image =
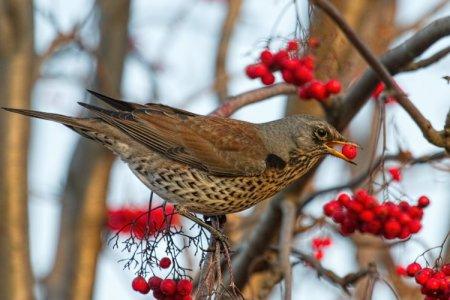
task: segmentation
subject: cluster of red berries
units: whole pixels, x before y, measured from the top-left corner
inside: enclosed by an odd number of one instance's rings
[[[429,205],[430,201],[427,196],[421,196],[418,201],[417,205],[411,206],[407,201],[402,201],[397,204],[390,201],[379,203],[375,197],[363,189],[358,189],[352,197],[344,193],[324,205],[323,209],[326,216],[331,217],[334,221],[340,225],[340,231],[342,235],[349,235],[353,233],[357,230],[363,233],[368,233],[385,237],[387,239],[392,239],[396,238],[405,239],[420,231],[421,227],[421,220],[423,216],[423,208]]]
[[[326,237],[320,238],[322,237],[316,237],[318,238],[314,238],[311,242],[311,245],[314,251],[314,257],[319,261],[323,259],[324,255],[324,249],[332,245],[332,241],[330,237]]]
[[[274,72],[280,71],[283,79],[286,83],[290,83],[298,86],[298,94],[301,99],[314,99],[322,101],[328,98],[330,94],[338,94],[341,90],[341,85],[339,81],[334,79],[324,83],[314,78],[314,57],[311,55],[305,55],[299,58],[299,44],[297,40],[292,40],[287,43],[286,48],[274,53],[267,49],[260,52],[260,62],[247,66],[245,71],[247,76],[252,79],[260,78],[261,82],[265,85],[272,85],[275,81]]]
[[[143,294],[148,294],[152,290],[155,299],[176,300],[188,300],[192,299],[190,295],[192,291],[193,287],[192,281],[185,279],[176,280],[172,279],[163,279],[157,276],[152,276],[148,281],[142,276],[137,276],[132,282],[132,289]],[[171,264],[171,259],[168,257],[163,257],[159,262],[159,266],[163,269],[169,268]]]
[[[130,234],[132,231],[136,238],[142,239],[147,235],[152,235],[166,227],[169,221],[173,224],[178,224],[179,220],[178,215],[174,214],[174,209],[172,205],[166,205],[165,208],[161,207],[153,208],[149,213],[148,208],[135,208],[125,207],[117,209],[109,209],[108,211],[107,226],[109,230],[123,234]]]
[[[421,286],[421,291],[423,295],[426,295],[426,300],[446,300],[450,299],[450,263],[445,264],[438,268],[427,268],[429,267],[423,268],[419,263],[415,262],[408,265],[405,271],[406,275],[410,277],[414,277],[416,282]]]
[[[191,300],[192,298],[190,295],[193,289],[193,285],[191,280],[185,279],[176,280],[172,279],[163,279],[159,277],[155,276],[151,277],[148,281],[142,276],[137,276],[132,282],[132,288],[136,291],[143,294],[148,294],[152,289],[153,293],[153,297],[156,299],[175,300]]]

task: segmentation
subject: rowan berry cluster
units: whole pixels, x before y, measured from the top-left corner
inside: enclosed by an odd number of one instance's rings
[[[332,241],[330,237],[326,237],[320,238],[322,237],[315,237],[311,242],[311,246],[314,251],[314,257],[318,260],[322,260],[324,256],[324,249],[332,245]]]
[[[341,85],[338,80],[332,79],[327,82],[318,81],[314,76],[314,71],[315,65],[314,60],[314,56],[310,55],[306,55],[300,56],[299,42],[295,40],[291,40],[287,44],[285,48],[275,52],[266,49],[261,52],[259,62],[246,67],[246,74],[249,78],[254,79],[259,78],[264,85],[270,85],[275,83],[275,72],[279,71],[283,79],[286,83],[295,84],[298,88],[298,94],[301,99],[314,99],[321,101],[326,99],[332,94],[338,94],[341,90]]]
[[[136,291],[143,294],[148,294],[152,289],[153,293],[153,297],[156,299],[179,300],[189,300],[193,298],[190,295],[192,291],[193,287],[192,281],[187,279],[173,280],[175,279],[163,279],[159,277],[155,276],[151,277],[148,281],[142,276],[137,276],[132,282],[132,288]]]
[[[157,276],[152,276],[147,280],[142,276],[138,276],[133,279],[132,284],[132,288],[136,291],[143,294],[148,294],[152,289],[153,293],[153,297],[156,299],[175,300],[188,300],[192,299],[190,295],[193,289],[193,285],[191,280],[187,279],[181,279],[177,280],[168,278],[164,279]],[[170,267],[171,261],[169,257],[164,257],[159,261],[159,266],[164,269]]]
[[[408,238],[413,234],[419,232],[422,227],[421,220],[423,216],[423,208],[429,205],[430,201],[426,196],[421,196],[418,201],[417,205],[412,206],[407,201],[402,201],[397,204],[390,201],[379,203],[375,197],[363,189],[358,189],[352,197],[344,193],[324,205],[323,209],[326,216],[331,217],[333,221],[340,225],[340,231],[342,235],[347,236],[357,231],[382,236],[387,239],[393,239],[397,238],[404,239]]]
[[[450,263],[443,264],[442,266],[433,268],[425,267],[424,269],[419,263],[415,262],[408,265],[406,269],[406,275],[410,277],[414,277],[416,282],[421,286],[421,290],[422,294],[426,296],[425,300],[446,300],[450,299]]]

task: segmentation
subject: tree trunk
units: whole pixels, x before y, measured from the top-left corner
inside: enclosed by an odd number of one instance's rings
[[[0,152],[0,266],[2,272],[2,280],[0,280],[0,299],[18,300],[33,298],[33,278],[30,264],[28,230],[27,175],[29,120],[19,115],[0,111],[0,144],[3,148]],[[11,107],[29,107],[32,87],[33,51],[33,5],[31,0],[0,0],[0,106]]]
[[[63,204],[59,243],[54,267],[47,281],[49,299],[92,299],[96,271],[97,259],[102,245],[101,236],[105,221],[106,212],[105,205],[110,171],[114,156],[103,147],[87,139],[81,139],[77,146],[70,166],[69,173],[62,201]],[[130,0],[113,1],[102,0],[98,2],[101,13],[100,29],[101,39],[97,55],[97,68],[96,81],[94,89],[115,97],[120,96],[120,91],[124,62],[128,47],[128,24],[130,5]]]

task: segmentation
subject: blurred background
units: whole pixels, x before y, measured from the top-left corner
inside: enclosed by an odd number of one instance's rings
[[[260,87],[261,83],[245,78],[244,67],[254,62],[270,37],[295,38],[296,22],[300,21],[302,33],[319,38],[321,45],[316,52],[318,78],[340,78],[345,91],[367,66],[329,20],[323,14],[312,14],[306,1],[270,0],[174,0],[170,1],[122,0],[76,0],[0,0],[0,106],[35,109],[70,115],[84,114],[76,101],[90,101],[86,88],[135,102],[158,102],[202,114],[208,114],[229,96]],[[146,205],[150,193],[121,161],[96,144],[80,137],[62,125],[30,119],[0,111],[0,264],[3,274],[0,283],[0,299],[151,299],[151,295],[141,296],[131,290],[130,283],[135,274],[116,261],[127,255],[108,246],[104,237],[107,208]],[[309,252],[313,236],[332,236],[333,243],[322,260],[324,266],[343,276],[375,260],[384,276],[394,285],[402,299],[422,299],[417,287],[396,275],[395,268],[407,264],[428,248],[441,244],[450,227],[450,178],[447,166],[435,163],[408,167],[403,173],[404,179],[394,187],[412,199],[426,193],[433,201],[426,211],[422,231],[409,241],[390,247],[360,238],[345,238],[324,227],[296,237],[296,248]],[[353,27],[378,55],[396,45],[433,20],[450,14],[450,1],[430,0],[333,0]],[[445,57],[433,66],[395,76],[400,86],[436,128],[442,128],[450,105],[450,87],[441,77],[450,74],[450,57]],[[363,146],[367,152],[360,155],[358,167],[352,167],[328,157],[321,165],[309,190],[321,189],[343,183],[368,167],[370,149],[378,147],[374,143],[379,115],[370,99],[344,133]],[[429,144],[407,114],[395,103],[386,106],[387,151],[394,154],[401,150],[408,150],[415,156],[436,153],[439,149]],[[254,122],[265,122],[296,113],[323,114],[318,103],[279,96],[241,109],[231,117]],[[300,264],[294,267],[293,299],[348,299],[339,288],[317,277],[312,269]],[[236,228],[231,238],[235,245],[268,206],[264,202],[261,206],[229,217],[229,223]],[[304,212],[319,217],[323,203],[336,195],[319,196]],[[374,299],[395,299],[387,284],[379,283],[375,288]],[[449,36],[436,43],[425,53],[424,58],[450,45]],[[251,300],[260,283],[250,277],[244,292]],[[280,299],[282,289],[278,283],[266,295],[271,299]],[[448,261],[450,249],[443,249]]]

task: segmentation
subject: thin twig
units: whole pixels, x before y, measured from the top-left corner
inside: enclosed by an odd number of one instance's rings
[[[228,75],[226,69],[226,61],[228,54],[229,46],[232,35],[239,16],[242,3],[242,0],[231,0],[227,2],[227,13],[224,22],[223,22],[220,36],[216,58],[215,69],[215,73],[216,83],[215,87],[220,102],[225,101],[228,94]]]
[[[413,71],[427,67],[437,62],[446,56],[450,53],[450,46],[448,46],[429,57],[418,61],[417,62],[413,62],[401,69],[401,72],[408,72]]]

